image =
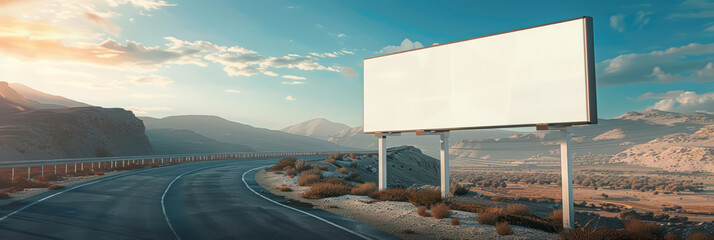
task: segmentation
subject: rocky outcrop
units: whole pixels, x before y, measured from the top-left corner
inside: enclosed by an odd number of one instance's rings
[[[440,161],[422,153],[421,150],[412,146],[402,146],[388,149],[387,162],[387,182],[390,187],[398,186],[407,187],[413,186],[432,185],[438,186],[440,183]],[[357,166],[351,170],[359,173],[363,181],[368,182],[378,182],[378,157],[376,154],[369,156],[362,156],[357,161]],[[347,162],[341,164],[349,166]]]

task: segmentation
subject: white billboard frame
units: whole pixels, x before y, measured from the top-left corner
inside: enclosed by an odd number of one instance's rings
[[[525,127],[543,125],[551,125],[564,126],[593,124],[597,123],[596,85],[595,78],[595,69],[592,26],[592,17],[580,17],[572,19],[515,30],[483,36],[447,43],[425,47],[365,58],[363,60],[363,72],[365,88],[363,102],[363,121],[365,134],[375,133],[421,132],[419,131],[443,131],[456,130],[479,129],[496,128]],[[457,127],[416,127],[402,128],[372,129],[368,126],[367,111],[369,107],[367,103],[368,99],[373,97],[366,89],[369,80],[367,70],[369,61],[389,56],[409,54],[426,50],[429,51],[434,48],[443,48],[450,45],[493,37],[498,37],[503,35],[545,27],[573,21],[583,21],[583,54],[584,84],[585,106],[586,116],[578,121],[529,122],[517,124],[500,124],[461,126]],[[558,86],[542,86],[549,88],[558,88]],[[469,109],[464,109],[464,111],[469,111]]]

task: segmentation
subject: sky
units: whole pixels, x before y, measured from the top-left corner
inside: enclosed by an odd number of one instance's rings
[[[125,108],[140,116],[162,117],[176,115],[214,115],[258,127],[278,129],[314,118],[323,118],[353,126],[362,125],[362,59],[388,53],[455,41],[584,16],[593,16],[599,118],[614,118],[627,112],[651,109],[678,112],[714,112],[714,1],[698,0],[674,1],[301,1],[191,1],[169,0],[0,0],[0,81],[22,83],[38,90],[98,106]]]

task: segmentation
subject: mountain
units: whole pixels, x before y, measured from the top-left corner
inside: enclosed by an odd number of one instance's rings
[[[671,171],[705,171],[714,172],[714,125],[708,125],[691,134],[683,133],[673,134],[658,138],[643,144],[636,145],[616,155],[612,160],[616,162],[624,162],[637,165],[652,167],[661,168]]]
[[[180,154],[203,153],[217,153],[240,152],[254,152],[254,150],[247,146],[234,144],[223,143],[196,133],[192,131],[184,129],[150,129],[145,131],[153,147],[155,154]]]
[[[597,125],[574,126],[569,128],[572,139],[571,149],[574,161],[579,164],[603,164],[612,161],[614,156],[637,145],[646,143],[661,137],[673,134],[692,134],[707,125],[714,124],[714,116],[706,113],[676,113],[654,110],[648,110],[641,112],[629,112],[621,116],[611,119],[600,119]],[[462,164],[488,166],[519,165],[559,166],[559,133],[552,131],[541,131],[532,133],[519,134],[504,138],[462,140],[451,147],[450,152],[456,164]]]
[[[19,83],[9,83],[9,87],[11,88],[28,100],[31,100],[41,104],[46,104],[65,107],[90,107],[90,105],[69,99],[59,96],[48,94],[31,88]]]
[[[4,82],[0,82],[0,159],[8,161],[17,160],[94,157],[103,156],[141,155],[152,154],[152,147],[144,133],[144,127],[141,121],[134,116],[132,112],[121,109],[109,109],[96,107],[66,108],[56,105],[39,103],[26,98],[11,88]]]
[[[317,118],[281,129],[281,131],[293,134],[307,136],[316,138],[324,140],[327,140],[334,136],[339,132],[346,129],[349,129],[349,126],[339,123],[332,122],[326,119],[322,118]]]
[[[342,146],[322,140],[310,137],[297,135],[275,130],[271,130],[262,128],[256,128],[248,125],[230,121],[216,116],[196,115],[187,115],[183,116],[173,116],[160,119],[147,117],[141,117],[147,129],[167,128],[178,129],[186,129],[221,142],[247,146],[257,151],[334,151],[341,150],[348,151],[361,150],[356,148]]]
[[[346,146],[365,149],[376,149],[378,141],[376,137],[372,134],[364,134],[362,125],[357,127],[343,130],[333,135],[328,141],[341,145]],[[387,146],[396,146],[409,145],[414,146],[422,150],[426,154],[435,157],[439,155],[440,148],[438,136],[417,136],[412,132],[408,133],[402,133],[401,136],[387,137]],[[505,137],[517,134],[518,132],[506,130],[501,130],[486,129],[482,130],[466,130],[452,131],[449,138],[450,146],[463,139],[494,138]]]

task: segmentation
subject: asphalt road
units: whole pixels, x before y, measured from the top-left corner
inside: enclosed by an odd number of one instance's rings
[[[255,169],[275,162],[279,159],[243,159],[192,163],[131,171],[102,178],[61,190],[46,192],[16,203],[0,207],[0,239],[398,239],[393,236],[369,226],[338,215],[304,206],[287,204],[285,200],[270,194],[254,182]]]

